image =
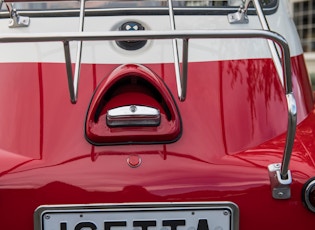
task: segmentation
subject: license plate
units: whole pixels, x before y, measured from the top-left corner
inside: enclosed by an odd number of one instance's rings
[[[201,203],[177,203],[131,204],[115,205],[111,204],[97,205],[78,205],[56,206],[40,206],[35,212],[34,218],[35,226],[35,230],[239,230],[239,211],[237,205],[231,202],[207,203]]]

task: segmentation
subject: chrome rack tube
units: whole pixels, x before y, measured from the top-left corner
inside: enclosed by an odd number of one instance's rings
[[[115,40],[119,41],[129,40],[131,41],[155,39],[183,39],[185,48],[183,53],[186,53],[186,58],[182,61],[188,63],[187,53],[188,43],[188,39],[231,39],[235,38],[239,39],[244,38],[262,38],[274,41],[278,44],[281,49],[282,70],[284,75],[285,84],[284,85],[288,108],[288,128],[285,147],[282,162],[282,164],[273,164],[268,166],[270,176],[273,195],[274,199],[286,199],[290,198],[290,185],[292,180],[290,172],[288,168],[292,152],[296,128],[297,115],[296,104],[292,90],[290,50],[287,42],[280,34],[266,30],[226,30],[204,31],[205,30],[183,31],[138,31],[135,33],[130,33],[126,31],[96,32],[59,33],[42,33],[29,35],[23,34],[0,34],[0,43],[17,42],[21,43],[28,42],[47,42],[60,41],[64,43],[66,58],[66,64],[71,67],[70,55],[68,41],[88,41]]]
[[[187,85],[187,76],[188,56],[188,39],[184,41],[183,39],[183,67],[181,72],[180,68],[179,55],[178,50],[178,46],[177,39],[172,39],[173,47],[174,62],[175,70],[176,81],[177,85],[178,95],[180,101],[184,101],[186,97]],[[171,30],[174,31],[176,30],[174,12],[172,0],[168,0],[169,12]],[[184,60],[185,58],[186,62]]]
[[[297,115],[297,111],[296,104],[294,96],[292,92],[292,80],[288,81],[288,79],[283,77],[283,70],[280,56],[276,47],[275,41],[267,40],[268,44],[274,64],[278,74],[280,81],[284,87],[285,85],[288,114],[287,134],[284,152],[281,164],[270,164],[269,171],[273,194],[274,199],[288,199],[291,195],[290,189],[290,185],[292,182],[291,173],[289,169],[289,165],[293,148],[295,132],[296,132]],[[259,0],[253,0],[254,5],[259,19],[262,27],[265,31],[270,31],[270,27],[264,14]],[[291,75],[291,71],[287,73]],[[276,182],[273,178],[277,178]]]
[[[284,84],[286,96],[288,112],[288,117],[287,132],[285,146],[283,155],[282,159],[282,163],[276,163],[268,165],[269,175],[273,199],[289,199],[291,196],[290,184],[292,183],[292,178],[291,173],[289,169],[289,165],[293,149],[295,133],[296,133],[297,117],[297,111],[296,102],[292,90],[291,70],[290,60],[290,55],[288,58],[284,58],[287,56],[285,49],[281,49],[282,51],[282,57],[288,61],[282,62],[282,70],[284,74]]]
[[[284,153],[281,166],[281,171],[280,176],[281,174],[281,179],[287,179],[289,176],[289,165],[293,148],[295,132],[296,132],[297,117],[297,113],[296,102],[293,93],[291,92],[286,95],[287,102],[288,106],[288,128],[286,142]]]
[[[74,88],[73,77],[72,79],[73,74],[72,70],[70,48],[69,41],[65,41],[63,42],[64,48],[65,59],[66,69],[67,73],[68,85],[70,96],[71,102],[74,103],[74,94],[75,96]]]
[[[240,6],[237,12],[229,14],[228,15],[228,20],[230,24],[247,24],[249,21],[247,15],[247,13],[250,1],[253,1],[260,23],[263,29],[266,30],[270,31],[270,28],[264,14],[260,3],[259,0],[243,0],[243,2]],[[280,79],[280,80],[283,86],[284,83],[283,72],[282,72],[280,56],[274,42],[270,40],[267,40],[268,44],[274,64]]]
[[[287,79],[283,77],[283,72],[281,64],[281,59],[275,44],[272,40],[268,40],[269,47],[272,57],[274,63],[279,76],[280,80],[283,86],[285,83],[286,96],[288,111],[289,115],[288,118],[288,131],[285,149],[281,165],[280,175],[282,180],[288,179],[289,175],[289,165],[292,151],[293,147],[293,141],[291,142],[288,140],[294,139],[296,128],[296,122],[297,117],[296,104],[295,99],[292,92],[292,82]],[[264,14],[259,0],[253,0],[261,25],[264,30],[270,31],[270,28]],[[294,138],[289,138],[292,137]]]
[[[182,91],[182,100],[185,100],[186,96],[187,88],[188,68],[188,49],[189,39],[183,39],[183,46],[182,63],[181,81]]]
[[[78,40],[76,59],[74,77],[72,73],[71,60],[71,56],[70,52],[69,43],[68,41],[64,41],[64,48],[66,64],[67,72],[68,84],[70,95],[71,102],[74,104],[77,102],[78,92],[80,73],[81,62],[82,52],[82,40]],[[79,28],[79,32],[83,32],[84,30],[84,26],[85,6],[85,0],[81,0],[80,9]]]
[[[289,169],[289,165],[293,148],[295,132],[296,132],[297,115],[297,111],[296,104],[294,96],[292,92],[291,71],[286,69],[283,65],[284,62],[281,63],[281,58],[278,52],[275,42],[271,40],[268,40],[268,44],[272,59],[279,77],[280,81],[285,88],[288,112],[288,122],[286,142],[283,156],[281,165],[280,163],[271,164],[268,167],[271,184],[273,196],[276,199],[287,199],[291,196],[290,187],[291,181],[292,183],[291,173]],[[228,19],[231,24],[242,23],[248,23],[247,12],[248,7],[251,0],[244,0],[238,11],[235,13],[228,15]],[[266,31],[270,31],[270,28],[264,14],[259,0],[253,0],[254,5],[262,28]],[[284,70],[286,72],[284,75]],[[284,52],[284,49],[281,50]]]
[[[282,84],[283,86],[284,82],[282,81],[284,81],[283,74],[281,66],[281,60],[278,51],[274,42],[270,40],[267,40],[268,44],[275,67],[277,71],[279,77]],[[259,1],[260,0],[253,0],[254,5],[259,19],[262,27],[265,30],[271,31],[267,21],[262,9],[261,5]]]

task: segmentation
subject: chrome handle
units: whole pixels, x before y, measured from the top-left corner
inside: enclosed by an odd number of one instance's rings
[[[135,105],[132,105],[128,106],[124,106],[108,110],[107,113],[106,118],[106,122],[109,127],[118,127],[139,126],[157,126],[160,124],[161,118],[160,112],[158,109],[146,106]]]

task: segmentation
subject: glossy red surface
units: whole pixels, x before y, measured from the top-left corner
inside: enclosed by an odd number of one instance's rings
[[[84,126],[86,113],[94,91],[104,77],[113,71],[118,65],[82,65],[78,103],[74,105],[70,103],[65,70],[63,64],[43,63],[0,63],[0,100],[2,111],[0,115],[0,171],[0,215],[2,229],[33,229],[33,212],[39,205],[56,204],[114,203],[131,202],[176,202],[199,201],[232,201],[240,207],[240,230],[285,229],[306,229],[314,223],[315,214],[303,207],[301,200],[301,191],[304,182],[315,175],[315,110],[302,56],[292,57],[292,66],[294,91],[298,105],[298,126],[290,168],[292,172],[293,182],[291,187],[292,197],[288,200],[276,200],[272,198],[267,166],[281,161],[284,146],[287,114],[283,89],[275,73],[271,60],[247,60],[195,63],[189,64],[189,76],[187,100],[181,103],[176,99],[182,119],[184,133],[176,143],[161,145],[93,146],[84,139]],[[153,64],[146,66],[161,77],[171,90],[172,94],[176,95],[174,71],[171,64]],[[133,168],[128,165],[127,159],[135,153],[142,161],[139,167]]]

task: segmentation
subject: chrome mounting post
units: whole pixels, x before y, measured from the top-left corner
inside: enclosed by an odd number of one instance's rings
[[[239,8],[237,12],[228,14],[228,20],[230,24],[247,24],[249,22],[247,14],[248,7],[251,0],[242,0],[242,3]]]
[[[80,72],[81,63],[82,49],[82,40],[78,40],[76,60],[74,76],[73,77],[72,70],[72,66],[70,48],[69,41],[64,41],[64,48],[65,58],[67,73],[68,84],[71,102],[74,105],[77,101],[78,95],[78,91]],[[84,28],[85,7],[85,0],[81,0],[80,10],[79,27],[79,32],[83,32]]]
[[[26,16],[20,16],[13,3],[6,3],[6,6],[9,12],[10,16],[9,24],[8,27],[11,28],[28,27],[30,23],[30,18]],[[0,5],[2,5],[2,0],[1,3]]]
[[[174,63],[175,69],[176,81],[177,85],[178,97],[180,101],[184,101],[186,99],[187,85],[188,60],[188,38],[184,38],[186,39],[183,39],[183,44],[182,65],[182,72],[180,69],[179,55],[178,50],[178,46],[177,39],[172,39],[173,47]],[[174,0],[168,0],[170,22],[170,24],[172,31],[175,31],[176,29],[174,14],[174,11],[172,1]]]
[[[290,185],[292,181],[291,171],[289,169],[289,165],[293,148],[294,140],[296,129],[297,117],[296,102],[292,90],[289,94],[288,91],[290,91],[291,83],[287,82],[289,89],[287,88],[286,96],[288,107],[288,127],[284,152],[282,160],[282,163],[269,164],[268,168],[271,185],[272,193],[273,198],[278,199],[289,199],[291,196]]]

